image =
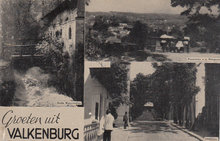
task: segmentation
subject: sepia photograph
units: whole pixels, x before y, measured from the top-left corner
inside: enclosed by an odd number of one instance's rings
[[[85,5],[83,0],[0,0],[1,4],[0,37],[0,106],[7,106],[38,107],[54,107],[77,106],[82,106],[83,96],[84,45],[84,12]]]
[[[17,138],[24,139],[21,134],[26,130],[30,132],[29,128],[34,128],[36,136],[28,135],[30,138],[37,139],[38,126],[49,135],[41,134],[53,141],[62,137],[66,140],[71,138],[88,141],[219,141],[220,85],[220,0],[214,0],[0,0],[0,114],[0,140],[6,141],[6,135],[11,139],[17,141]],[[56,132],[56,139],[52,137],[50,128]],[[35,120],[36,124],[28,123],[31,118]],[[41,124],[41,119],[45,121],[45,124]],[[6,127],[11,125],[10,129]]]
[[[104,141],[109,138],[113,141],[144,141],[148,140],[155,141],[203,141],[205,137],[210,137],[214,139],[219,137],[219,96],[220,64],[190,63],[166,63],[134,62],[130,63],[117,61],[115,62],[86,62],[84,86],[85,127],[90,127],[85,133],[85,140]]]
[[[220,17],[219,8],[220,4],[219,1],[209,0],[201,1],[159,0],[142,0],[138,1],[134,0],[88,0],[86,8],[86,33],[85,56],[88,61],[96,61],[103,60],[101,61],[111,60],[114,58],[118,58],[127,61],[170,61],[181,62],[188,61],[195,62],[195,60],[190,57],[196,57],[200,62],[202,57],[219,63],[220,53],[220,41]]]

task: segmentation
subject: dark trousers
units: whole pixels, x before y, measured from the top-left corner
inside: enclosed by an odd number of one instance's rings
[[[111,134],[112,130],[105,130],[103,136],[103,141],[111,141]]]
[[[128,125],[128,122],[126,120],[124,123],[124,129],[126,129]]]

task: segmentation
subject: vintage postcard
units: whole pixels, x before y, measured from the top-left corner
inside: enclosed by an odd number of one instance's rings
[[[220,96],[219,92],[220,80],[220,2],[216,0],[131,0],[0,0],[0,140],[9,141],[39,140],[44,141],[50,140],[109,141],[219,141],[219,128]]]

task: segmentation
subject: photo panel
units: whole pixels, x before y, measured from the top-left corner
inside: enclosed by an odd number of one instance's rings
[[[18,0],[5,0],[1,2],[1,23],[0,66],[0,106],[11,106],[34,107],[72,107],[83,106],[83,102],[84,54],[84,27],[85,5],[84,0]]]
[[[84,97],[85,119],[85,125],[93,127],[91,131],[86,132],[85,136],[86,138],[93,133],[94,139],[101,140],[107,136],[105,126],[108,115],[108,109],[114,118],[113,127],[111,130],[111,140],[121,140],[126,141],[131,140],[140,141],[148,139],[155,141],[172,141],[187,140],[191,141],[204,140],[218,140],[219,134],[219,97],[220,64],[208,63],[195,63],[157,62],[125,62],[121,61],[105,62],[92,62],[86,61],[85,64]],[[98,132],[95,135],[94,131]]]
[[[220,28],[219,11],[219,2],[204,1],[198,2],[193,1],[192,3],[186,1],[182,2],[175,0],[143,0],[139,1],[133,0],[89,0],[86,7],[86,22],[85,26],[86,30],[85,58],[90,61],[111,60],[117,58],[127,61],[162,62],[166,61],[167,62],[202,62],[200,61],[216,63],[220,61],[219,48],[220,44],[219,39]]]

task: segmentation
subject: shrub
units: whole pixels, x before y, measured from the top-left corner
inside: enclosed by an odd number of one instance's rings
[[[57,89],[58,92],[71,97],[76,100],[75,95],[75,84],[74,86],[75,78],[75,69],[72,67],[75,66],[75,54],[71,55],[67,52],[63,50],[64,46],[62,42],[58,40],[55,40],[49,37],[45,37],[42,42],[37,45],[37,47],[36,47],[39,53],[43,54],[44,58],[44,65],[48,67],[47,70],[51,75],[52,76],[50,80],[49,79],[49,84]]]
[[[16,83],[12,80],[8,81],[3,81],[0,85],[0,105],[3,106],[9,106],[13,103],[12,102],[16,88]]]

